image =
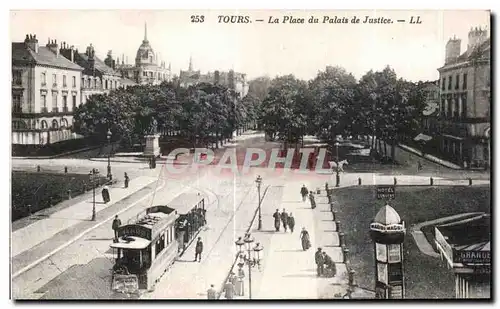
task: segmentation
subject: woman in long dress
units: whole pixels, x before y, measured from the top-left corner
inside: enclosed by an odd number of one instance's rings
[[[300,237],[302,245],[302,249],[305,251],[308,250],[311,246],[309,234],[307,230],[303,227],[301,232]]]

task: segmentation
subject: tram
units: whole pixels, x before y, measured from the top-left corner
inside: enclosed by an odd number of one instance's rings
[[[201,229],[206,224],[205,197],[197,193],[183,193],[167,205],[159,205],[148,208],[137,215],[135,222],[119,227],[118,232],[118,241],[110,244],[116,259],[113,268],[112,289],[118,292],[131,293],[136,293],[140,290],[153,290],[156,283],[178,256],[182,255],[189,245],[195,238]]]

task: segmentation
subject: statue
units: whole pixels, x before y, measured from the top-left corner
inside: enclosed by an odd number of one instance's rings
[[[153,117],[150,123],[149,132],[149,134],[153,135],[157,133],[157,124],[158,126],[156,119]]]

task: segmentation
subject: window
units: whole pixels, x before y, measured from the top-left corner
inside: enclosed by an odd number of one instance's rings
[[[450,119],[453,115],[452,113],[453,103],[451,98],[448,98],[447,101],[447,109],[448,107],[447,115]]]
[[[95,78],[93,81],[93,88],[97,88],[97,81]]]
[[[72,98],[72,111],[75,111],[76,109],[76,95],[73,95]]]
[[[44,86],[46,85],[46,74],[47,73],[43,72],[41,74],[41,85]]]
[[[21,96],[19,95],[13,95],[12,99],[13,101],[13,112],[16,113],[21,113],[22,111]]]
[[[443,99],[445,98],[441,99],[441,108],[440,110],[441,116],[447,115],[446,114],[445,99]]]
[[[57,93],[52,93],[52,112],[58,112],[57,99]]]
[[[67,76],[65,75],[63,75],[63,87],[67,87]]]
[[[42,95],[41,96],[41,105],[42,111],[40,112],[45,112],[45,113],[47,112],[47,108],[46,95],[44,94]]]
[[[156,256],[160,254],[161,252],[165,247],[165,235],[166,234],[162,233],[156,242],[155,247],[156,248],[155,253]]]
[[[108,89],[108,80],[106,80],[105,83],[105,89]]]
[[[114,87],[115,89],[118,88],[118,84],[116,80],[114,83],[115,84]]]
[[[22,85],[22,71],[18,70],[12,70],[13,80],[13,84],[16,85]]]
[[[452,86],[452,76],[449,76],[448,79],[448,90],[451,90]]]
[[[467,118],[467,96],[468,95],[464,94],[462,96],[462,118]]]
[[[63,112],[68,112],[67,100],[67,96],[63,96]]]
[[[143,76],[147,77],[147,72],[143,72]]]
[[[458,90],[459,88],[459,75],[457,74],[455,78],[455,89]]]
[[[467,73],[465,73],[463,74],[462,89],[465,90],[467,89]]]
[[[74,76],[72,76],[72,87],[75,88],[76,86],[76,77]]]
[[[52,78],[53,80],[53,85],[56,86],[57,86],[57,75],[55,74],[54,73]]]
[[[459,112],[460,112],[459,109],[459,98],[457,95],[454,99],[454,105],[455,103],[454,112],[454,118],[458,119],[460,115]]]
[[[442,90],[445,90],[446,81],[446,77],[443,77],[442,80]]]
[[[57,121],[57,120],[54,119],[52,122],[52,127],[53,129],[57,129],[59,125]]]

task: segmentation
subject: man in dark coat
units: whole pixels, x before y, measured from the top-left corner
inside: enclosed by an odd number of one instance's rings
[[[316,204],[314,196],[312,192],[310,192],[309,195],[310,202],[311,204],[311,208],[314,209],[316,208]]]
[[[292,233],[293,233],[295,224],[295,220],[292,213],[291,212],[288,216],[288,227],[290,228],[291,232]]]
[[[280,228],[280,216],[279,211],[277,208],[276,211],[273,215],[274,219],[274,223],[276,231],[277,232],[279,232]]]
[[[118,229],[121,225],[121,221],[118,217],[118,215],[116,215],[114,221],[113,219],[112,228],[114,232],[114,242],[118,242]]]
[[[318,277],[322,275],[323,275],[324,269],[324,258],[322,252],[322,248],[318,248],[317,252],[315,254],[315,262],[317,266],[317,275]]]
[[[127,173],[125,171],[124,176],[124,180],[125,188],[128,188],[129,183],[130,179]]]
[[[302,198],[303,202],[305,202],[308,194],[309,192],[305,185],[303,185],[300,191]]]
[[[287,232],[288,222],[288,215],[285,210],[284,208],[283,211],[281,214],[281,219],[285,232]]]
[[[198,262],[201,262],[201,256],[203,249],[203,242],[201,241],[201,237],[198,237],[198,238],[195,249],[195,257],[194,261],[196,262],[198,259]]]

